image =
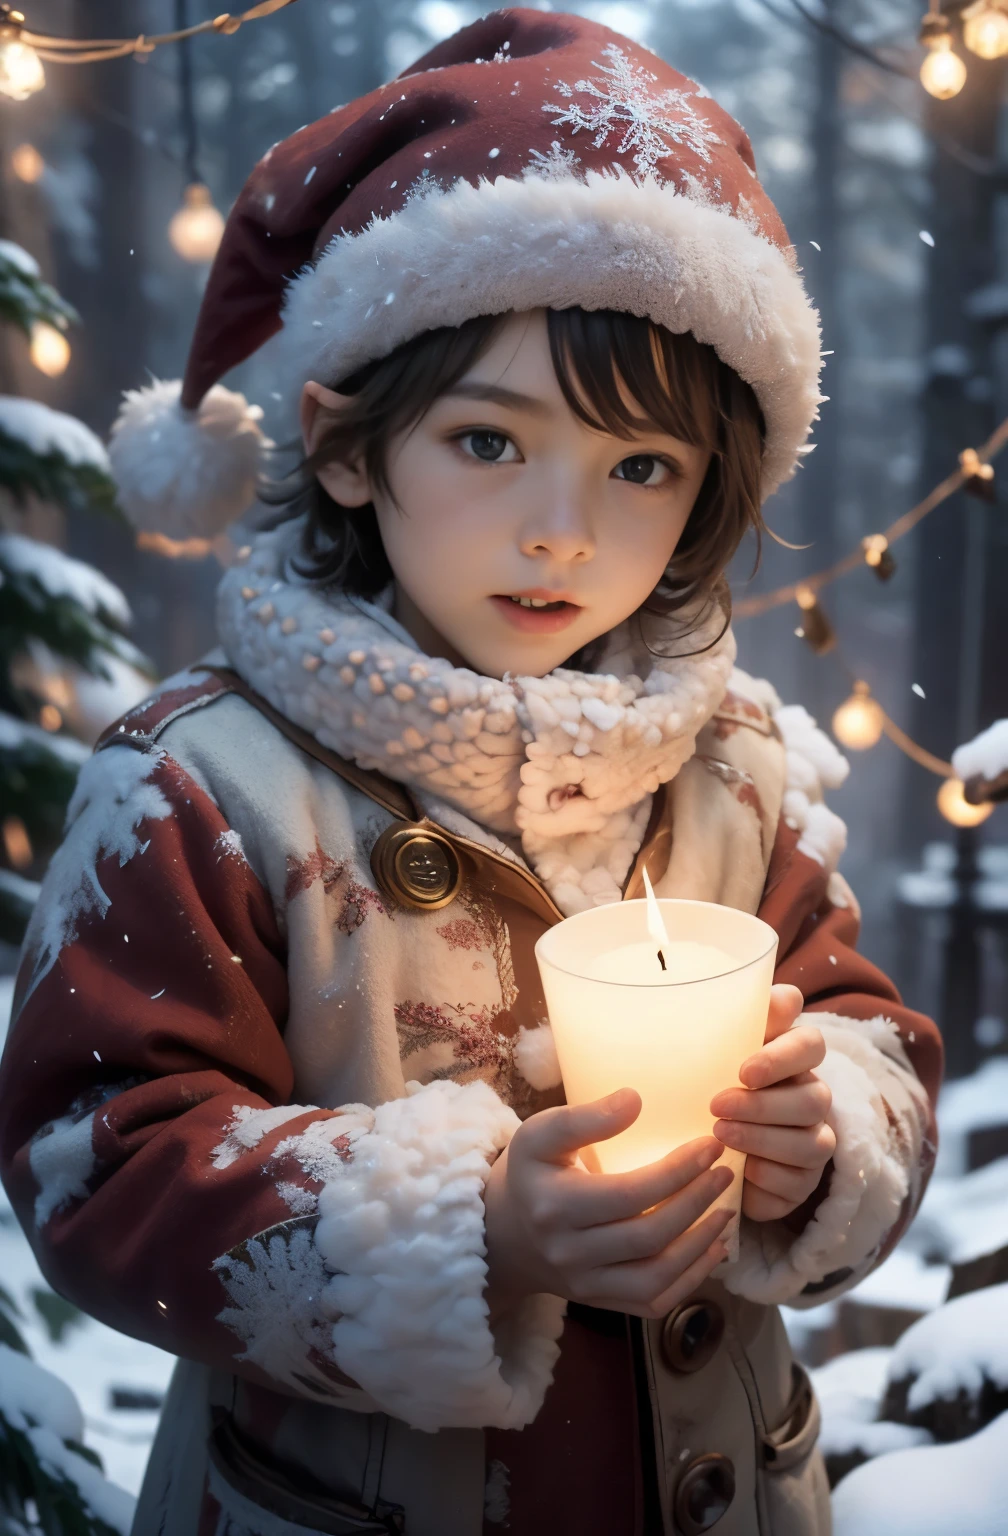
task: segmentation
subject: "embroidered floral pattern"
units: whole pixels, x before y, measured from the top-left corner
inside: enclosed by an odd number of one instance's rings
[[[337,922],[337,927],[339,931],[349,936],[363,925],[369,911],[374,911],[391,918],[393,914],[377,891],[351,878],[347,883],[343,898],[343,902]]]
[[[515,1041],[494,1027],[498,1016],[485,1005],[477,1010],[473,1004],[440,1005],[408,1000],[395,1005],[394,1012],[403,1061],[430,1048],[449,1046],[454,1059],[450,1065],[433,1068],[429,1075],[431,1081],[448,1079],[461,1082],[482,1078],[501,1091],[510,1086]]]
[[[337,861],[324,851],[316,837],[315,850],[307,858],[300,860],[288,854],[286,863],[287,875],[285,886],[285,898],[288,903],[318,880],[322,880],[326,895],[338,883],[346,868],[345,861]]]

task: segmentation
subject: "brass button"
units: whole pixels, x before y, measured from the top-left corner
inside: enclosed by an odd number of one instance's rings
[[[686,1468],[676,1487],[674,1498],[674,1515],[677,1529],[684,1536],[698,1536],[712,1529],[729,1509],[735,1495],[735,1477],[733,1463],[722,1454],[710,1453],[696,1458]]]
[[[383,831],[372,849],[370,861],[372,873],[380,890],[398,904],[420,910],[436,910],[449,904],[457,894],[462,880],[458,856],[450,841],[436,830],[395,822]]]
[[[664,1319],[661,1335],[661,1349],[666,1365],[675,1372],[692,1373],[703,1369],[714,1356],[722,1340],[725,1324],[724,1313],[718,1305],[709,1301],[684,1302]]]

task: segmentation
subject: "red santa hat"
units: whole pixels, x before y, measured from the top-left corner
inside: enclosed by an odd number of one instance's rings
[[[765,416],[764,494],[791,476],[818,412],[820,352],[818,316],[808,300],[783,223],[760,185],[748,136],[700,87],[639,45],[583,17],[513,9],[493,13],[442,42],[397,79],[294,133],[258,162],[232,209],[206,288],[183,380],[128,392],[113,431],[111,456],[123,506],[139,528],[176,535],[214,535],[251,504],[261,441],[260,410],[218,383],[223,375],[268,343],[272,376],[291,430],[303,384],[311,378],[330,386],[421,332],[486,314],[576,306],[633,313],[709,344],[754,390]]]

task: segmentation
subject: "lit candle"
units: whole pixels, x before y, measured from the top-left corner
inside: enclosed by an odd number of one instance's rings
[[[710,1134],[716,1118],[708,1107],[716,1092],[738,1085],[740,1064],[763,1046],[778,940],[773,928],[751,915],[712,903],[662,899],[648,914],[648,901],[631,901],[595,908],[562,921],[539,938],[536,951],[568,1103],[586,1103],[628,1086],[639,1092],[643,1108],[631,1128],[594,1146],[587,1160],[606,1173],[623,1172],[655,1162],[679,1145]],[[735,1218],[722,1235],[732,1256],[736,1256],[745,1155],[727,1148],[720,1161],[733,1169],[733,1183],[717,1203]]]

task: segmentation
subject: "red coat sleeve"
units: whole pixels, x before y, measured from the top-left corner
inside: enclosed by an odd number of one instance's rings
[[[753,1299],[811,1307],[850,1288],[887,1257],[916,1213],[933,1167],[937,1146],[935,1110],[942,1071],[942,1041],[935,1022],[904,1006],[895,985],[855,948],[861,920],[856,900],[845,881],[799,847],[799,834],[781,821],[759,914],[780,936],[776,981],[795,985],[805,994],[803,1020],[822,1029],[828,1052],[818,1073],[831,1087],[834,1102],[829,1118],[837,1138],[837,1149],[814,1196],[783,1222],[745,1223],[739,1261],[726,1284]]]
[[[103,1322],[176,1353],[264,1378],[255,1364],[235,1362],[235,1335],[220,1319],[228,1304],[219,1258],[242,1253],[251,1239],[276,1228],[286,1245],[298,1242],[297,1191],[318,1190],[295,1158],[276,1154],[283,1142],[314,1121],[340,1119],[339,1112],[289,1105],[293,1073],[282,1035],[288,1006],[285,947],[270,900],[212,799],[168,755],[115,746],[93,758],[79,784],[67,837],[50,866],[28,935],[16,986],[12,1027],[0,1070],[0,1166],[5,1186],[48,1281],[61,1293]],[[297,1321],[308,1353],[340,1379],[326,1355],[324,1327],[307,1313]]]

